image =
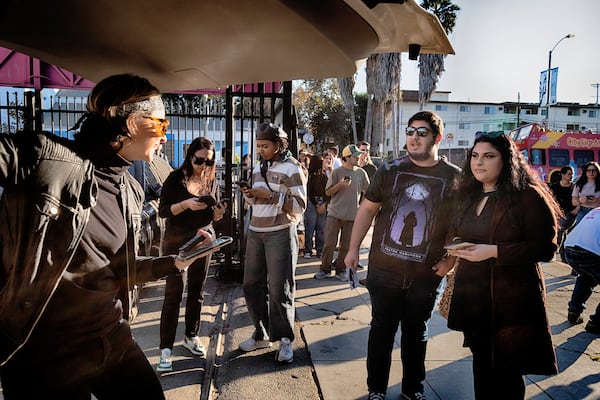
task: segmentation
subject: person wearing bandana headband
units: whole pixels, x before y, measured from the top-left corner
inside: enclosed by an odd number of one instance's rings
[[[252,208],[252,215],[248,229],[244,263],[245,264],[243,286],[246,302],[255,330],[251,337],[239,344],[239,348],[245,352],[271,347],[273,342],[280,341],[279,350],[275,357],[278,362],[289,363],[293,361],[293,351],[295,311],[294,301],[295,287],[294,277],[298,254],[297,224],[300,220],[306,208],[307,195],[306,190],[307,178],[301,165],[287,149],[287,133],[273,123],[263,123],[256,129],[256,144],[260,160],[253,170],[251,188],[241,187],[243,195]]]
[[[79,399],[94,396],[99,399],[133,398],[164,399],[161,383],[143,352],[134,340],[127,320],[132,316],[130,295],[134,285],[184,271],[195,259],[183,262],[170,255],[161,257],[137,257],[140,214],[144,199],[142,187],[127,171],[134,160],[151,161],[158,147],[165,142],[168,125],[159,91],[145,78],[128,74],[109,76],[97,84],[89,95],[86,114],[76,123],[74,141],[58,137],[46,132],[21,131],[14,135],[0,134],[0,185],[4,187],[4,194],[0,202],[0,243],[2,256],[0,268],[0,376],[4,399],[43,398]]]

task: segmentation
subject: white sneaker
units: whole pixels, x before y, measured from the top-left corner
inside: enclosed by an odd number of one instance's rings
[[[339,272],[341,273],[336,273],[335,278],[343,282],[347,282],[349,280],[348,276],[346,272]]]
[[[184,339],[183,346],[187,349],[193,354],[198,356],[203,357],[206,355],[206,351],[198,336],[195,336],[191,338],[185,337]]]
[[[315,279],[323,279],[327,278],[332,277],[331,272],[318,271],[314,276]]]
[[[239,344],[239,348],[243,351],[248,352],[253,351],[258,349],[267,348],[272,346],[272,344],[268,339],[266,340],[256,340],[252,337],[250,337],[250,338]]]
[[[306,259],[310,259],[312,255],[312,254],[307,252],[305,253],[304,254],[304,258]]]
[[[171,350],[167,348],[163,349],[160,349],[161,353],[158,365],[157,366],[157,371],[160,372],[168,372],[173,371],[172,363],[171,358]]]
[[[279,362],[291,363],[293,360],[293,350],[292,345],[290,339],[283,337],[285,338],[281,338],[279,350],[277,353],[276,360]]]

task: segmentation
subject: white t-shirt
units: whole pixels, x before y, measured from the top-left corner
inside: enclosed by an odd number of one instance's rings
[[[577,246],[600,256],[600,207],[593,209],[588,213],[585,216],[573,229],[568,235],[564,244],[565,247],[572,247]]]

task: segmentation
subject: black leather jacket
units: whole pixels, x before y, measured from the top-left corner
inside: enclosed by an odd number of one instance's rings
[[[97,186],[94,176],[94,167],[91,161],[80,156],[74,142],[48,133],[33,133],[29,132],[12,135],[0,135],[0,184],[4,189],[0,205],[0,359],[1,366],[24,345],[44,311],[64,272],[68,268],[89,218],[91,208],[96,202]],[[121,199],[128,230],[126,259],[111,268],[123,283],[124,293],[135,284],[157,279],[176,271],[172,257],[146,258],[137,257],[137,234],[140,224],[140,212],[143,201],[143,192],[140,186],[129,174],[125,174],[121,192]],[[122,296],[124,308],[128,309],[128,296]]]

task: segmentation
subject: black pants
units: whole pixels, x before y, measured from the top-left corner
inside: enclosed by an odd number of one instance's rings
[[[203,288],[207,278],[210,256],[206,256],[194,261],[189,267],[186,273],[180,274],[171,274],[166,277],[165,295],[161,313],[160,332],[160,349],[168,348],[172,350],[175,339],[180,307],[184,289],[184,279],[187,279],[187,294],[185,310],[185,336],[189,338],[198,335],[201,318],[201,309],[203,302]]]
[[[525,384],[524,379],[520,371],[507,367],[495,365],[493,361],[492,342],[491,335],[477,335],[465,333],[466,342],[473,354],[473,369],[475,400],[517,400],[525,398]]]
[[[142,351],[132,337],[130,327],[124,320],[105,336],[79,343],[57,343],[54,348],[40,349],[23,349],[0,370],[4,400],[33,399],[90,400],[92,393],[99,400],[128,399],[161,400],[165,399],[159,379]]]

